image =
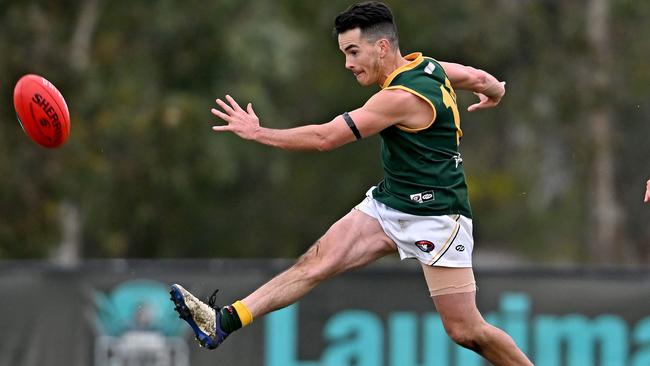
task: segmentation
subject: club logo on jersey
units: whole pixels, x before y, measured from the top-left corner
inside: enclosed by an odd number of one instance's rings
[[[455,247],[456,251],[461,252],[463,252],[465,250],[465,246],[463,245],[458,245]]]
[[[410,195],[410,199],[418,203],[421,203],[435,199],[434,192],[432,191],[424,191],[426,192],[422,192]]]
[[[452,157],[455,163],[455,168],[458,168],[459,164],[461,164],[463,161],[462,156],[461,158],[460,152],[459,154]]]
[[[427,66],[425,67],[424,72],[431,75],[435,69],[436,68],[434,63],[430,62],[429,62]]]
[[[420,250],[426,253],[428,253],[435,249],[435,245],[430,241],[426,240],[418,240],[420,241],[416,241],[415,244]]]

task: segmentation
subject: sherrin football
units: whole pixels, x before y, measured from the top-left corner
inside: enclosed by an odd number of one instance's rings
[[[37,75],[29,74],[20,78],[14,89],[14,106],[20,123],[26,134],[35,142],[42,146],[49,148],[56,148],[65,142],[69,135],[70,129],[70,118],[68,108],[62,95],[54,85],[44,78]]]

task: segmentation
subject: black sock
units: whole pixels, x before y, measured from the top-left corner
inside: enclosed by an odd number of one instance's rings
[[[233,306],[225,306],[220,309],[221,317],[220,326],[223,331],[229,333],[241,328],[242,324],[237,312]]]

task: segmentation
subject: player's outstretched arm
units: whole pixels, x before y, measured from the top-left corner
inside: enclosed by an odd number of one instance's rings
[[[650,180],[648,180],[647,183],[645,196],[644,201],[645,202],[647,203],[650,202]]]
[[[482,70],[476,69],[472,67],[454,63],[444,62],[440,62],[454,89],[473,91],[479,98],[479,102],[468,107],[468,111],[472,112],[477,110],[494,107],[499,104],[505,93],[505,82],[500,82],[492,75]]]
[[[251,140],[263,144],[288,150],[328,151],[361,138],[373,135],[401,119],[400,114],[404,111],[402,99],[409,93],[400,93],[400,91],[386,90],[376,94],[368,100],[364,106],[348,113],[354,127],[340,115],[329,122],[321,124],[313,124],[287,129],[275,129],[262,127],[258,118],[253,109],[252,104],[248,103],[245,110],[228,94],[225,98],[228,103],[218,98],[216,102],[221,109],[214,108],[210,111],[217,117],[223,120],[227,124],[213,126],[212,129],[217,132],[232,132],[244,139]]]
[[[290,129],[274,129],[262,127],[251,103],[248,103],[245,111],[230,95],[225,95],[227,103],[221,99],[216,99],[216,103],[222,109],[212,108],[211,113],[227,123],[223,125],[216,125],[211,128],[217,132],[232,132],[244,139],[275,147],[291,150],[305,150],[326,151],[346,143],[345,121],[340,125],[331,123],[320,125],[308,125]],[[350,141],[355,138],[351,136]]]

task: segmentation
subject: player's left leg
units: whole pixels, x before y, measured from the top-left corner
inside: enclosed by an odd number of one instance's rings
[[[472,268],[457,268],[435,267],[423,265],[423,269],[437,310],[441,317],[445,330],[452,340],[462,346],[478,353],[494,365],[498,366],[507,365],[519,366],[524,365],[533,365],[523,352],[518,348],[510,336],[501,330],[491,325],[484,320],[476,306],[475,297],[475,285],[473,281]]]

